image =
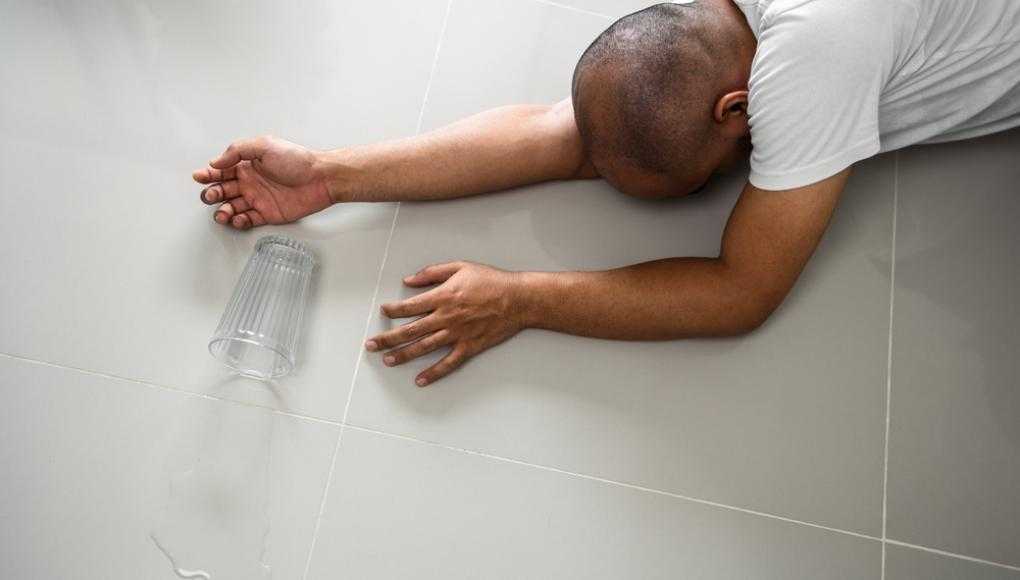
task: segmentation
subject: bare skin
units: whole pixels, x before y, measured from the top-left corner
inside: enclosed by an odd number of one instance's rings
[[[461,262],[430,265],[404,279],[406,286],[430,289],[408,299],[382,305],[383,314],[395,319],[414,319],[365,341],[367,350],[383,352],[385,365],[400,365],[439,348],[451,349],[444,358],[417,374],[415,382],[422,387],[443,378],[474,356],[527,328],[541,328],[579,335],[623,340],[663,340],[704,336],[731,336],[750,332],[762,324],[787,295],[824,233],[850,170],[813,185],[786,191],[762,191],[748,183],[729,219],[719,256],[660,260],[599,272],[511,272],[480,264]],[[569,99],[552,106],[514,106],[488,111],[419,137],[375,145],[316,152],[276,138],[264,137],[236,142],[193,177],[205,185],[202,201],[219,205],[213,217],[221,224],[242,230],[268,223],[288,223],[337,203],[450,199],[548,180],[591,178],[597,176],[581,145]]]
[[[763,191],[747,183],[728,221],[718,257],[673,257],[600,272],[511,272],[476,263],[458,262],[429,265],[403,279],[406,286],[429,289],[406,300],[382,304],[382,313],[393,319],[414,319],[365,341],[366,350],[382,352],[385,365],[399,365],[443,347],[450,350],[440,361],[418,373],[414,382],[423,387],[448,375],[471,358],[530,327],[585,336],[629,340],[666,340],[691,337],[740,335],[760,327],[786,297],[825,232],[849,174],[849,169],[817,183],[788,191]],[[294,221],[336,203],[451,199],[545,181],[602,177],[625,194],[652,199],[685,195],[702,187],[716,170],[746,154],[750,135],[747,108],[749,75],[757,41],[732,0],[706,0],[714,16],[709,25],[727,41],[728,52],[719,56],[704,104],[702,117],[687,119],[687,123],[702,123],[708,137],[681,175],[650,174],[610,149],[586,151],[571,98],[551,106],[521,105],[489,110],[422,136],[382,144],[316,152],[270,136],[236,142],[193,177],[208,186],[202,193],[203,202],[219,205],[213,219],[236,229]],[[613,83],[628,82],[610,67],[579,75],[575,87],[590,100],[586,105],[597,123],[587,129],[612,135],[623,122],[614,103]]]

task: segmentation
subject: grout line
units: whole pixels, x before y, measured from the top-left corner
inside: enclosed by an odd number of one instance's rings
[[[509,463],[610,485],[621,487],[723,509],[809,527],[872,541],[881,542],[881,538],[851,531],[781,516],[765,512],[720,503],[708,500],[646,487],[639,485],[581,473],[572,472],[558,468],[495,455],[479,451],[447,445],[406,436],[349,424],[345,424],[345,428],[371,433],[387,437],[401,439],[453,451],[482,457],[492,460]]]
[[[896,256],[896,241],[898,208],[899,162],[900,154],[898,150],[893,156],[893,202],[890,279],[889,327],[887,361],[887,373],[884,442],[883,463],[882,504],[882,521],[881,580],[885,580],[886,570],[886,557],[888,498],[888,472],[891,410],[893,335],[893,322],[895,290]]]
[[[582,479],[672,498],[717,508],[813,528],[867,540],[880,542],[884,553],[886,544],[890,544],[995,567],[1016,571],[1020,571],[1020,566],[997,562],[886,538],[882,538],[773,514],[730,505],[638,485],[565,470],[553,467],[495,455],[479,451],[447,445],[440,443],[355,425],[347,423],[344,427],[354,430],[391,438],[399,439],[461,453]]]
[[[824,530],[869,540],[882,542],[884,552],[885,544],[889,544],[1010,570],[1020,571],[1020,567],[886,538],[881,538],[753,510],[627,483],[574,472],[463,448],[456,447],[412,437],[345,423],[340,423],[278,410],[268,407],[246,403],[110,374],[73,367],[1,352],[0,357],[114,380],[138,384],[151,389],[168,391],[178,394],[263,410],[279,415],[340,427],[341,431],[346,428],[392,438],[400,439],[453,451],[482,457],[492,460],[514,464],[583,479],[673,498],[700,504]]]
[[[1020,572],[1020,566],[991,561],[956,553],[895,540],[890,539],[886,539],[884,543],[917,550],[948,557],[986,565],[1003,569]]]
[[[598,12],[589,10],[574,6],[564,4],[551,0],[530,0],[534,2],[572,11],[594,16],[610,20],[615,20],[615,17]]]
[[[401,205],[397,202],[381,261],[376,283],[366,320],[361,342],[358,346],[358,357],[352,375],[348,396],[342,416],[342,422],[336,440],[315,523],[302,580],[307,579],[327,503],[328,495],[335,473],[336,464],[358,375],[360,370],[361,362],[367,357],[363,346],[370,328],[372,317],[375,312],[383,275],[388,258],[390,247],[397,223]],[[418,117],[416,122],[415,135],[420,134],[427,104],[435,74],[453,3],[453,0],[447,0],[446,6]]]
[[[318,417],[299,414],[286,411],[266,405],[257,404],[205,393],[198,392],[118,375],[66,365],[0,352],[0,357],[8,358],[38,365],[61,369],[112,380],[132,383],[144,386],[148,388],[235,405],[243,407],[265,411],[278,415],[310,422],[326,424],[337,427],[342,427],[343,423]]]

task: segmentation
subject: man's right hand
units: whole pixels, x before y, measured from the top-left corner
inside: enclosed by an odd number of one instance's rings
[[[318,161],[317,153],[299,145],[273,137],[265,136],[234,142],[218,157],[210,162],[208,167],[195,171],[192,178],[199,183],[208,184],[201,194],[202,201],[208,205],[221,204],[213,216],[216,222],[242,230],[267,224],[279,224],[291,222],[326,208],[333,203],[328,190],[327,181]]]

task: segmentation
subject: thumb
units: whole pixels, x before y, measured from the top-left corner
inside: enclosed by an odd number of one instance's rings
[[[447,263],[431,265],[424,268],[418,272],[404,278],[403,281],[406,285],[413,287],[418,287],[438,284],[444,282],[466,265],[462,262]]]
[[[230,144],[220,156],[210,161],[210,166],[217,169],[225,169],[233,166],[244,160],[252,161],[259,158],[266,152],[269,147],[270,142],[267,137],[258,137],[256,138],[236,141]]]

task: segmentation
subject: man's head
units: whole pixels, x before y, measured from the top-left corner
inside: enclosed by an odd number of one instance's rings
[[[701,187],[717,168],[730,162],[746,150],[749,132],[746,109],[748,76],[755,48],[754,37],[740,13],[729,0],[697,0],[686,4],[659,4],[622,18],[607,29],[585,50],[574,72],[572,96],[576,122],[591,161],[600,174],[621,191],[635,196],[655,198],[687,194]]]

